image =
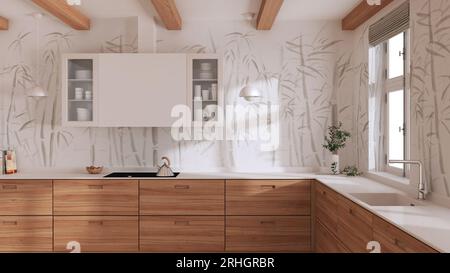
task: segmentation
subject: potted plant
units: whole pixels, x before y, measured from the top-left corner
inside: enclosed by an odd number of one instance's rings
[[[342,125],[342,122],[339,122],[338,125],[333,125],[328,128],[328,136],[325,136],[325,143],[323,147],[331,152],[332,156],[330,164],[331,170],[333,174],[339,174],[340,171],[339,166],[339,158],[338,151],[343,148],[344,148],[346,143],[347,139],[351,137],[350,133],[346,131],[341,129]]]

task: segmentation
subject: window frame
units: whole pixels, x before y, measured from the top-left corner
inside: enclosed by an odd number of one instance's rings
[[[389,45],[388,47],[389,40],[384,42],[384,68],[385,74],[384,79],[383,90],[385,98],[384,123],[385,132],[384,145],[383,149],[385,154],[384,171],[397,176],[405,177],[409,177],[409,166],[405,165],[403,169],[394,167],[388,163],[389,157],[389,93],[404,89],[404,95],[404,155],[404,159],[408,159],[410,154],[410,103],[408,103],[410,100],[410,85],[409,81],[410,77],[410,33],[409,30],[403,32],[404,36],[404,50],[403,54],[404,58],[404,74],[393,79],[389,79]]]

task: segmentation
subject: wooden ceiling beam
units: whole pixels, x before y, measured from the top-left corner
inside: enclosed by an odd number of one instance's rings
[[[257,30],[269,30],[271,29],[280,10],[284,0],[262,0],[261,6],[258,14],[257,21],[257,27],[256,25]]]
[[[60,19],[60,20],[74,29],[79,30],[90,30],[90,19],[74,7],[67,4],[66,0],[32,0],[34,3],[53,15]]]
[[[0,30],[8,30],[9,27],[9,23],[8,19],[4,18],[5,17],[0,16]]]
[[[381,0],[381,5],[369,5],[366,0],[362,0],[360,4],[353,9],[342,21],[342,30],[354,30],[371,18],[394,0]]]
[[[151,0],[152,3],[164,24],[167,29],[170,30],[181,30],[182,28],[182,20],[180,15],[176,6],[175,0]]]

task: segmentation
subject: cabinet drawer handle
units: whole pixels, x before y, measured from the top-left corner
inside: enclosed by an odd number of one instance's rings
[[[3,225],[17,225],[18,224],[17,221],[3,221]]]
[[[327,195],[326,191],[322,191],[322,195],[326,195],[325,196]]]
[[[174,224],[176,225],[187,226],[191,223],[188,221],[175,221]]]
[[[177,189],[190,189],[190,186],[188,185],[175,185],[174,188]]]
[[[102,190],[103,189],[103,185],[88,185],[89,190],[90,189],[97,190]]]
[[[88,224],[93,225],[103,225],[103,221],[99,220],[101,221],[90,220],[89,219]]]
[[[261,188],[264,189],[274,189],[277,187],[274,185],[261,185]]]
[[[260,221],[260,224],[263,225],[274,225],[275,223],[275,221]]]
[[[399,239],[395,238],[394,239],[394,244],[399,247],[402,248],[403,248],[403,244],[402,243]]]
[[[17,185],[3,185],[2,188],[4,190],[17,190]]]
[[[354,215],[354,212],[352,208],[349,208],[348,210],[349,214]]]

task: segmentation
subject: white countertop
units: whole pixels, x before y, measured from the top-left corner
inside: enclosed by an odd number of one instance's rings
[[[402,230],[423,241],[439,251],[450,253],[450,209],[445,207],[436,205],[428,201],[423,201],[421,206],[411,207],[379,207],[371,206],[359,200],[351,195],[353,193],[394,193],[405,194],[393,188],[372,180],[362,177],[352,177],[323,175],[311,173],[298,173],[294,172],[284,173],[268,173],[224,172],[183,172],[176,178],[169,179],[275,179],[315,179],[319,181],[380,217],[393,224]],[[27,172],[11,175],[0,175],[0,180],[10,179],[33,180],[40,179],[44,180],[73,179],[79,180],[90,179],[103,179],[104,174],[98,175],[91,175],[81,172],[70,172],[46,170],[37,172]],[[162,178],[133,178],[143,180],[161,179]],[[125,179],[123,178],[105,178],[108,179]]]
[[[450,209],[445,207],[436,205],[428,201],[420,201],[420,206],[411,207],[409,206],[393,207],[371,206],[352,196],[351,193],[394,193],[405,194],[393,188],[363,177],[350,178],[341,176],[331,177],[318,176],[316,179],[341,194],[375,214],[416,238],[428,244],[432,247],[441,252],[450,253]]]

